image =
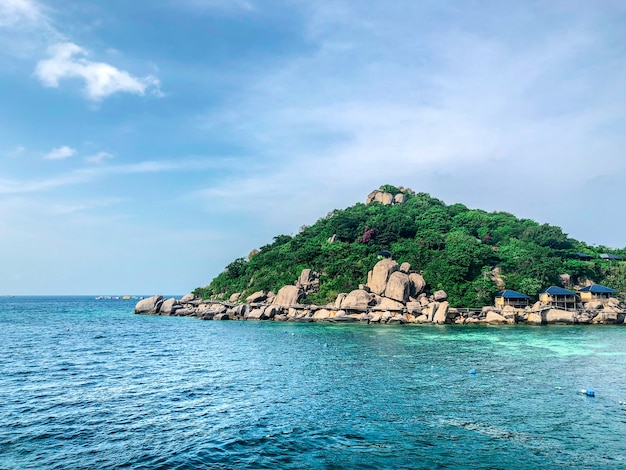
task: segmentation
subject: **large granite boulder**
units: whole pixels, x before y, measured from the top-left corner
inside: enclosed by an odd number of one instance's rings
[[[545,323],[575,324],[575,312],[572,312],[553,308],[549,310],[545,313]]]
[[[488,311],[485,319],[484,322],[490,324],[502,324],[507,323],[506,319],[501,315],[495,312],[490,311],[489,313]]]
[[[449,308],[449,303],[446,301],[440,303],[436,311],[433,318],[433,322],[437,324],[444,324],[446,321]]]
[[[437,290],[433,295],[434,300],[440,302],[438,301],[442,301],[447,300],[448,296],[446,292],[442,290]]]
[[[394,203],[397,204],[402,204],[406,201],[406,197],[404,194],[400,193],[399,193],[394,196]]]
[[[266,299],[267,295],[262,291],[257,291],[246,298],[246,302],[249,303],[255,303],[260,302]]]
[[[527,324],[532,325],[540,325],[543,323],[542,316],[540,313],[529,313],[527,319]]]
[[[400,311],[404,310],[404,304],[395,300],[391,299],[392,298],[381,297],[377,307],[379,310]]]
[[[423,291],[426,285],[426,283],[422,275],[417,273],[409,273],[410,291],[410,296],[415,297],[419,296]]]
[[[404,273],[407,274],[409,274],[411,268],[411,264],[407,262],[403,262],[400,266],[399,270]]]
[[[354,290],[345,297],[341,303],[341,308],[345,310],[366,310],[372,298],[371,294],[368,293],[362,290]]]
[[[391,273],[387,281],[386,287],[383,295],[388,298],[404,303],[408,302],[409,292],[409,276],[406,274],[396,270],[395,272]]]
[[[159,310],[159,312],[163,315],[170,315],[177,310],[181,308],[181,307],[178,302],[175,298],[170,298],[168,299],[163,301]]]
[[[391,259],[383,259],[376,264],[371,272],[371,277],[368,275],[368,286],[373,293],[380,295],[384,293],[389,277],[392,273],[398,271],[399,267],[398,263]]]
[[[345,293],[339,293],[337,297],[334,304],[335,308],[339,309],[340,307],[341,309],[341,304],[346,297],[348,295]]]
[[[156,295],[151,297],[141,300],[136,304],[134,312],[137,314],[154,314],[159,313],[160,308],[163,302],[163,296],[159,295]]]
[[[238,302],[241,296],[241,293],[233,293],[229,298],[229,302],[233,303]]]
[[[281,288],[276,296],[273,301],[273,305],[289,306],[298,304],[300,300],[304,294],[304,291],[300,287],[292,285],[288,285]]]
[[[189,294],[184,295],[180,300],[181,303],[187,303],[192,301],[196,298],[195,297],[193,293],[189,293]]]
[[[312,317],[315,320],[323,320],[327,319],[331,317],[331,313],[329,310],[325,309],[320,309],[315,312]]]

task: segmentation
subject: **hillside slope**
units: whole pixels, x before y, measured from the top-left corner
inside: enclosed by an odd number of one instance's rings
[[[321,304],[334,300],[339,293],[351,291],[367,280],[367,273],[375,265],[380,251],[390,251],[395,259],[421,270],[431,291],[443,289],[448,293],[451,304],[460,307],[478,307],[491,304],[495,293],[505,288],[535,295],[546,286],[593,281],[626,292],[626,263],[601,259],[600,254],[607,253],[624,257],[626,249],[612,250],[606,247],[594,247],[568,237],[559,227],[519,218],[504,212],[489,213],[459,204],[447,205],[425,193],[414,194],[411,190],[385,185],[368,196],[368,204],[359,203],[342,210],[335,210],[294,236],[280,235],[246,259],[236,259],[206,287],[197,288],[194,294],[206,298],[227,299],[231,294],[241,292],[245,295],[260,290],[277,292],[282,286],[292,284],[304,268],[309,268],[321,274],[318,292],[308,295],[305,302]]]

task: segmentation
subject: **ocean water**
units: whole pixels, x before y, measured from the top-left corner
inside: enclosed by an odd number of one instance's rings
[[[328,468],[626,468],[626,334],[626,326],[575,326],[524,327],[347,325],[258,322],[201,321],[194,319],[133,315],[134,302],[73,297],[39,298],[0,298],[0,469],[150,468]],[[595,398],[580,395],[579,390],[594,388]]]

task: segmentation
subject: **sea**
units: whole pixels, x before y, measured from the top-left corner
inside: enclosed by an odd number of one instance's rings
[[[135,300],[97,300],[93,297],[0,297],[0,469],[87,469],[96,468],[167,469],[296,469],[467,468],[490,469],[527,468],[626,468],[626,326],[478,326],[386,325],[218,321],[132,314]],[[593,389],[595,397],[580,391]]]

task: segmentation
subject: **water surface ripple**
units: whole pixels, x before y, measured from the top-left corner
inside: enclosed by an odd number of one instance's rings
[[[187,318],[134,316],[132,302],[71,297],[39,298],[0,298],[0,469],[25,468],[175,468],[541,468],[581,466],[588,468],[626,468],[626,397],[626,326],[479,327],[304,324],[261,322],[204,322]],[[576,392],[583,388],[594,388],[597,396],[591,399]]]

